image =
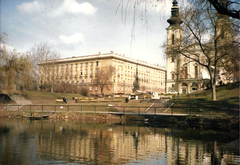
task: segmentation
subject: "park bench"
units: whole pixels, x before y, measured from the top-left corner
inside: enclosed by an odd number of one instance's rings
[[[63,99],[56,99],[56,103],[63,103]]]
[[[172,96],[161,96],[161,99],[172,99]]]
[[[100,100],[100,102],[110,102],[112,100]]]
[[[94,99],[95,100],[90,100],[90,102],[98,102],[98,100]]]

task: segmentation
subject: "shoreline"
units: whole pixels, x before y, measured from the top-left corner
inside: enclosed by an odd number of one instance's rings
[[[232,117],[200,116],[153,116],[155,115],[149,116],[127,115],[101,114],[95,113],[63,112],[52,113],[42,112],[32,112],[32,115],[36,117],[39,116],[48,116],[48,120],[69,120],[84,121],[96,123],[123,124],[136,124],[150,126],[173,126],[182,129],[192,128],[197,129],[211,129],[230,130],[234,130],[239,131],[239,117]],[[27,112],[11,111],[0,111],[0,118],[11,119],[22,119],[29,120],[23,116],[30,116],[31,113]]]

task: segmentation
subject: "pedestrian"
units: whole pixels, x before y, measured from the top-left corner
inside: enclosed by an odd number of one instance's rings
[[[65,97],[63,97],[63,102],[67,103],[67,101]]]

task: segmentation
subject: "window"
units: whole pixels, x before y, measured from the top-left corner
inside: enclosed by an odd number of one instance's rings
[[[174,45],[174,34],[172,34],[172,45]]]
[[[90,85],[89,90],[92,91],[92,86],[91,87]]]
[[[185,78],[188,78],[188,68],[186,66],[184,69],[185,74]]]
[[[174,58],[173,56],[171,61],[172,61],[173,64],[174,62]]]
[[[174,74],[172,74],[172,80],[174,80]]]
[[[83,73],[81,69],[80,71],[80,75],[84,74]]]
[[[76,67],[77,69],[78,65],[76,62]]]
[[[87,68],[85,71],[85,74],[87,74]]]
[[[85,79],[85,83],[87,83],[87,76]]]
[[[98,66],[99,62],[97,60],[96,62],[96,66]]]
[[[172,87],[174,87],[174,84],[172,84]]]
[[[90,74],[93,74],[93,69],[91,69],[90,72]]]
[[[86,64],[85,66],[88,67],[88,63],[86,61],[85,65]]]
[[[80,67],[82,68],[83,67],[83,63],[80,63]]]
[[[71,64],[71,70],[73,68],[73,64]]]
[[[92,78],[91,76],[90,81],[92,84]]]
[[[199,77],[198,76],[198,66],[195,66],[195,78]]]
[[[91,62],[91,67],[93,67],[93,62]]]
[[[95,88],[95,91],[99,90],[98,89],[97,85]]]

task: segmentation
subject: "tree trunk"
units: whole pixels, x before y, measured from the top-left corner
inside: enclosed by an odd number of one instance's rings
[[[212,100],[215,101],[216,101],[216,84],[212,81],[214,80],[211,80],[212,92]]]

